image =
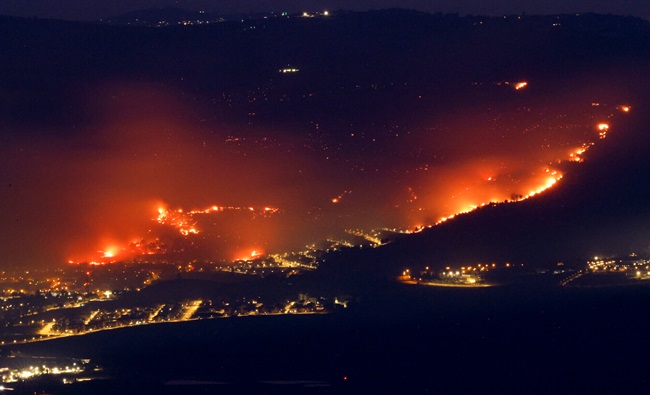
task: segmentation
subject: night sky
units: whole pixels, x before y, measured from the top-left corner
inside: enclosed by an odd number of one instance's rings
[[[643,18],[650,18],[650,4],[644,0],[627,0],[623,1],[603,0],[573,0],[569,1],[553,0],[542,1],[524,0],[498,0],[494,1],[468,0],[451,1],[447,0],[436,1],[418,0],[374,0],[370,1],[330,0],[303,1],[299,0],[281,1],[259,0],[246,1],[230,0],[144,0],[122,1],[115,0],[99,1],[71,0],[5,0],[0,3],[0,14],[79,20],[89,20],[114,16],[133,10],[162,7],[182,7],[187,9],[213,11],[226,13],[274,11],[278,12],[287,11],[292,12],[328,10],[364,10],[397,7],[415,9],[430,12],[456,12],[473,15],[488,15],[519,14],[523,12],[531,14],[580,13],[588,12],[607,13],[622,15],[631,15]]]

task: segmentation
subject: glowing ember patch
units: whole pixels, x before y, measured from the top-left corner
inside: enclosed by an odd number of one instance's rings
[[[182,209],[178,209],[173,211],[163,208],[158,208],[159,216],[155,219],[159,224],[171,226],[177,229],[180,234],[184,236],[195,235],[202,233],[194,216],[232,211],[235,212],[246,212],[253,213],[254,216],[267,217],[279,212],[279,208],[267,207],[260,208],[250,207],[229,207],[215,205],[203,210],[192,210],[187,212]]]
[[[102,258],[112,258],[116,256],[118,254],[119,248],[114,246],[110,246],[108,247],[107,247],[103,250],[98,251],[101,255]]]
[[[602,139],[606,138],[607,134],[607,132],[609,129],[609,125],[606,123],[599,123],[597,127],[599,131],[599,138]]]
[[[455,213],[439,219],[434,225],[438,225],[448,221],[460,215],[465,214],[486,206],[489,204],[510,203],[519,202],[528,199],[537,195],[556,185],[558,181],[562,179],[563,175],[556,170],[545,168],[544,173],[551,175],[540,181],[541,186],[536,189],[531,190],[525,195],[515,195],[510,199],[504,201],[498,198],[494,198],[487,203],[483,202],[479,204],[467,204],[464,209],[460,209]],[[572,153],[569,157],[573,157],[576,154]],[[579,157],[578,160],[582,160]]]
[[[585,153],[589,147],[590,146],[584,146],[580,148],[569,154],[569,160],[575,162],[582,162],[583,160],[584,159],[580,156]],[[555,172],[551,174],[555,175],[557,173]]]
[[[353,191],[349,191],[347,190],[345,191],[339,195],[331,199],[331,202],[334,204],[341,202],[341,201],[345,196],[350,194]]]
[[[249,252],[251,253],[245,253],[242,255],[236,256],[234,260],[237,261],[250,261],[258,258],[263,256],[265,252],[255,249],[257,250],[253,250]]]
[[[414,188],[408,187],[408,192],[409,198],[405,201],[408,203],[414,203],[418,198],[418,197],[413,189]]]
[[[521,81],[523,82],[519,82],[514,85],[515,90],[518,90],[526,88],[528,84],[529,83],[525,82]]]

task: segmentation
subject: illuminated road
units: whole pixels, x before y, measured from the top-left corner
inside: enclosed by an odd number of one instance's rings
[[[52,331],[52,329],[55,324],[55,322],[50,322],[46,324],[45,324],[38,333],[39,335],[46,336],[56,336],[61,335],[57,332]]]
[[[191,319],[191,318],[198,309],[200,306],[202,302],[202,300],[195,300],[185,307],[185,312],[184,310],[183,314],[180,319],[182,321],[186,321]]]
[[[560,282],[560,285],[565,286],[566,286],[571,282],[585,274],[581,271],[578,272],[566,278]]]
[[[94,310],[84,322],[84,325],[89,325],[92,320],[99,312],[99,310]]]
[[[121,325],[113,327],[107,327],[96,329],[91,329],[74,333],[64,333],[53,331],[52,329],[56,322],[51,322],[44,325],[38,334],[45,337],[20,340],[16,340],[11,344],[25,344],[46,341],[64,337],[81,336],[96,332],[103,332],[111,330],[118,330],[136,326],[135,324]],[[202,300],[197,300],[188,305],[183,313],[182,317],[176,320],[151,322],[146,322],[140,325],[168,324],[198,320],[197,318],[191,318],[202,303]],[[311,315],[330,314],[326,311],[295,311],[291,312],[268,313],[254,314],[243,314],[238,317],[261,316],[299,315]],[[227,319],[232,316],[228,316],[221,319]]]
[[[160,313],[165,306],[165,304],[161,304],[151,313],[148,319],[149,321],[153,321],[156,316]]]
[[[422,282],[418,284],[421,285],[431,286],[442,287],[446,287],[467,288],[488,287],[493,286],[490,284],[481,283],[471,284],[462,284],[446,283],[426,282]]]
[[[479,283],[471,284],[457,284],[453,283],[431,282],[418,282],[414,280],[400,280],[401,283],[413,285],[423,285],[427,286],[446,287],[465,288],[490,287],[494,284]]]

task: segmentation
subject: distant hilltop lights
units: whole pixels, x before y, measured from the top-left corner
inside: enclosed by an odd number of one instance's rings
[[[302,17],[305,18],[312,18],[318,16],[328,16],[330,15],[329,11],[326,10],[321,12],[311,13],[306,11],[301,14]]]
[[[284,74],[289,73],[296,73],[300,71],[298,68],[289,67],[285,68],[279,69],[279,72]]]

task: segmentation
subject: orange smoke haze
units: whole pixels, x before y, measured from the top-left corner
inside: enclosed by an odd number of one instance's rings
[[[610,131],[610,124],[601,123],[596,117],[611,112],[619,103],[608,106],[590,106],[591,98],[585,97],[582,103],[557,102],[553,108],[537,108],[534,102],[515,103],[511,106],[460,108],[456,113],[433,117],[417,132],[387,141],[378,137],[359,144],[359,133],[347,133],[350,142],[333,135],[330,139],[343,147],[338,158],[313,152],[299,131],[274,129],[274,125],[263,125],[252,131],[219,125],[203,119],[199,110],[171,89],[145,84],[102,84],[78,96],[79,111],[89,116],[64,133],[53,132],[46,140],[26,136],[10,141],[8,161],[10,192],[4,199],[9,228],[2,231],[9,250],[3,252],[21,264],[51,262],[129,259],[133,256],[176,252],[207,259],[252,259],[263,253],[283,252],[344,233],[345,229],[389,227],[412,229],[491,202],[515,201],[541,192],[563,178],[563,161],[579,161],[589,146]],[[510,94],[524,97],[535,85],[520,82]],[[384,145],[384,149],[367,153],[358,147],[346,144]],[[619,106],[620,113],[628,113],[630,105]]]

